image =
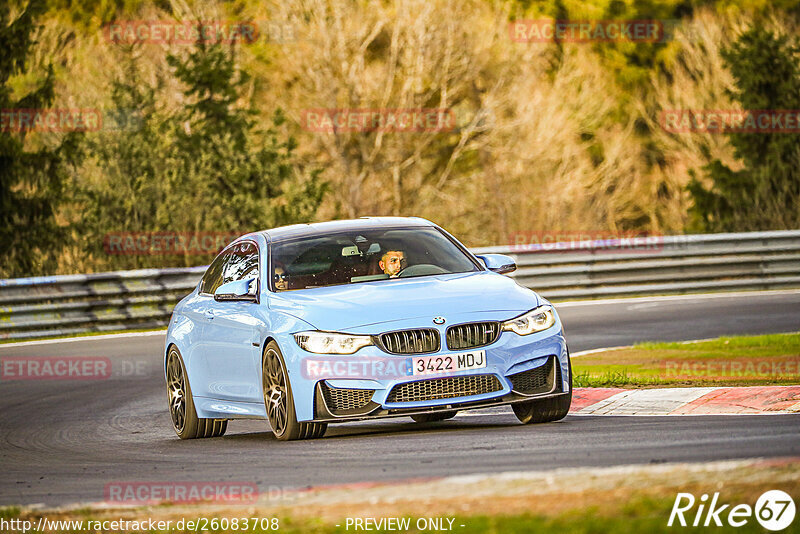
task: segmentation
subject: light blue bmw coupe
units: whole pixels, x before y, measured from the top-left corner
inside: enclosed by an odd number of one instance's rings
[[[522,423],[550,422],[565,418],[572,400],[572,375],[568,350],[559,316],[550,303],[503,274],[517,269],[511,257],[496,254],[474,255],[445,230],[424,219],[386,217],[296,225],[243,235],[225,248],[210,265],[195,290],[174,307],[164,350],[168,404],[175,432],[182,439],[222,436],[230,419],[266,418],[279,441],[323,437],[329,423],[375,418],[409,416],[418,423],[446,420],[462,410],[509,404]]]

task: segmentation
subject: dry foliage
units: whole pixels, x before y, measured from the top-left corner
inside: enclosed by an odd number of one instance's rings
[[[662,69],[653,70],[650,81],[633,93],[621,86],[616,72],[597,50],[603,44],[567,43],[561,45],[513,42],[508,34],[509,5],[478,0],[400,0],[393,2],[319,0],[244,2],[233,7],[218,1],[190,3],[172,0],[169,13],[147,2],[128,18],[153,19],[183,18],[268,21],[261,39],[238,47],[240,63],[254,78],[244,99],[260,108],[265,121],[280,106],[290,119],[283,132],[297,138],[299,158],[320,168],[332,187],[317,219],[389,214],[423,216],[447,227],[471,246],[510,243],[518,233],[541,231],[642,231],[667,234],[683,232],[687,219],[689,172],[716,158],[734,165],[732,151],[723,136],[708,134],[670,134],[659,127],[660,109],[724,109],[732,107],[726,92],[733,82],[720,57],[720,50],[751,22],[745,14],[727,15],[700,9],[664,47]],[[45,24],[34,60],[59,59],[58,107],[102,107],[107,105],[111,79],[121,76],[127,58],[137,56],[145,83],[164,83],[161,105],[168,107],[180,101],[181,93],[167,75],[166,52],[181,51],[181,45],[149,44],[126,47],[105,42],[99,26],[75,29],[53,16]],[[302,128],[304,111],[319,109],[385,109],[440,108],[452,110],[457,126],[447,131],[405,132],[317,132]],[[63,271],[93,270],[67,250]],[[103,180],[89,164],[74,180]],[[64,222],[81,216],[67,208],[60,216]]]

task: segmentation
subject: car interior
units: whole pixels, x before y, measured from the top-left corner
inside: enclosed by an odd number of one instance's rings
[[[305,241],[302,245],[282,247],[273,259],[273,270],[277,265],[284,272],[281,276],[287,290],[364,282],[390,278],[382,270],[379,264],[383,255],[389,250],[402,250],[405,257],[405,267],[400,277],[447,273],[463,271],[464,258],[453,259],[436,244],[436,239],[444,239],[441,235],[426,236],[424,232],[417,232],[412,240],[406,231],[387,231],[372,235],[367,234],[330,236]]]

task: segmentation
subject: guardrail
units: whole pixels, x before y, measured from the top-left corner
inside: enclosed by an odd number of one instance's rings
[[[764,232],[594,240],[491,247],[474,249],[475,253],[502,253],[514,258],[519,268],[512,275],[520,284],[534,289],[551,300],[577,299],[749,289],[769,289],[800,286],[800,230]],[[165,326],[175,304],[195,287],[206,267],[172,269],[151,269],[103,273],[0,280],[0,339],[26,339],[57,335],[128,329],[144,329]]]
[[[168,269],[149,269],[91,274],[24,278],[0,280],[0,339],[21,339],[112,330],[157,328],[167,325],[173,307],[184,296],[193,290],[206,267]]]
[[[516,260],[518,268],[513,275],[521,285],[533,288],[551,300],[584,299],[635,295],[670,294],[709,291],[800,287],[800,230],[730,234],[710,234],[584,241],[482,248],[473,252],[508,254]]]

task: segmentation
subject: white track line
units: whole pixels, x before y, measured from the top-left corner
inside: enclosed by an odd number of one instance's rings
[[[629,345],[625,346],[620,346],[604,348],[599,348],[582,351],[576,352],[569,355],[571,358],[583,356],[593,354],[606,352],[611,351],[631,348],[633,345]]]
[[[87,335],[75,337],[70,337],[41,340],[37,340],[6,343],[0,344],[0,350],[5,347],[14,347],[40,345],[57,344],[69,342],[104,340],[131,337],[145,337],[159,335],[166,335],[166,329],[152,331],[121,333],[97,335]]]
[[[651,302],[673,301],[737,297],[775,295],[787,295],[800,294],[800,289],[790,289],[788,290],[772,290],[735,292],[705,293],[678,295],[650,296],[600,299],[575,301],[553,302],[557,309],[560,308],[582,306],[589,306],[599,304],[617,304]]]

